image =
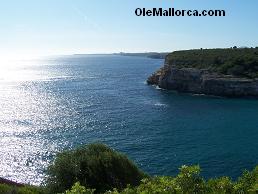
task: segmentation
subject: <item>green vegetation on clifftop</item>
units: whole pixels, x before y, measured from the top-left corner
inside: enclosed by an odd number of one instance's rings
[[[193,68],[204,69],[208,69],[214,72],[236,76],[250,78],[258,78],[258,47],[254,48],[241,48],[219,49],[205,49],[178,51],[169,54],[166,58],[166,63],[169,65],[174,65],[178,67]]]

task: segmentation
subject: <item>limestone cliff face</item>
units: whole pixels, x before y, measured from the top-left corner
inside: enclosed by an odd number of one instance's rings
[[[237,97],[242,97],[249,96],[258,97],[258,79],[250,79],[234,77],[234,76],[218,74],[205,69],[189,68],[180,68],[175,65],[169,65],[166,61],[164,66],[148,78],[147,83],[153,85],[157,85],[161,88],[166,89],[198,94],[203,94],[220,96]]]

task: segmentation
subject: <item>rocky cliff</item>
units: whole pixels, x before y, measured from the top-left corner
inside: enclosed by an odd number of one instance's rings
[[[200,94],[214,95],[219,96],[238,97],[242,97],[249,96],[258,97],[258,78],[248,78],[231,75],[224,74],[205,68],[197,68],[187,67],[187,65],[182,66],[172,61],[167,57],[165,61],[165,65],[152,75],[148,78],[147,83],[153,85],[157,85],[161,88],[165,89],[174,90],[181,92]]]

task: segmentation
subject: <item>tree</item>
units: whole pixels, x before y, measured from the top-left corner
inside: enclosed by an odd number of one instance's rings
[[[96,189],[96,192],[102,192],[116,188],[120,190],[124,188],[129,184],[133,186],[139,185],[141,180],[146,176],[142,171],[138,169],[136,165],[131,161],[123,154],[117,152],[103,144],[95,143],[97,144],[92,144],[58,154],[54,162],[49,167],[47,172],[48,176],[46,183],[47,187],[49,188],[51,193],[63,192],[68,189],[71,188],[74,183],[79,182],[83,186],[90,189]]]

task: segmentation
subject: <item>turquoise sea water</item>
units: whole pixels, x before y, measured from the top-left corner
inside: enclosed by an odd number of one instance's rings
[[[240,174],[243,169],[251,169],[258,164],[258,100],[244,99],[231,99],[183,94],[162,90],[145,84],[146,78],[163,64],[163,60],[134,57],[99,55],[82,56],[78,55],[45,60],[35,61],[25,65],[19,64],[0,73],[0,177],[5,177],[16,181],[39,184],[44,176],[44,170],[58,151],[97,141],[103,142],[120,151],[124,152],[132,159],[145,171],[153,175],[175,175],[181,165],[200,164],[203,170],[202,174],[206,177],[227,175],[234,178]]]

